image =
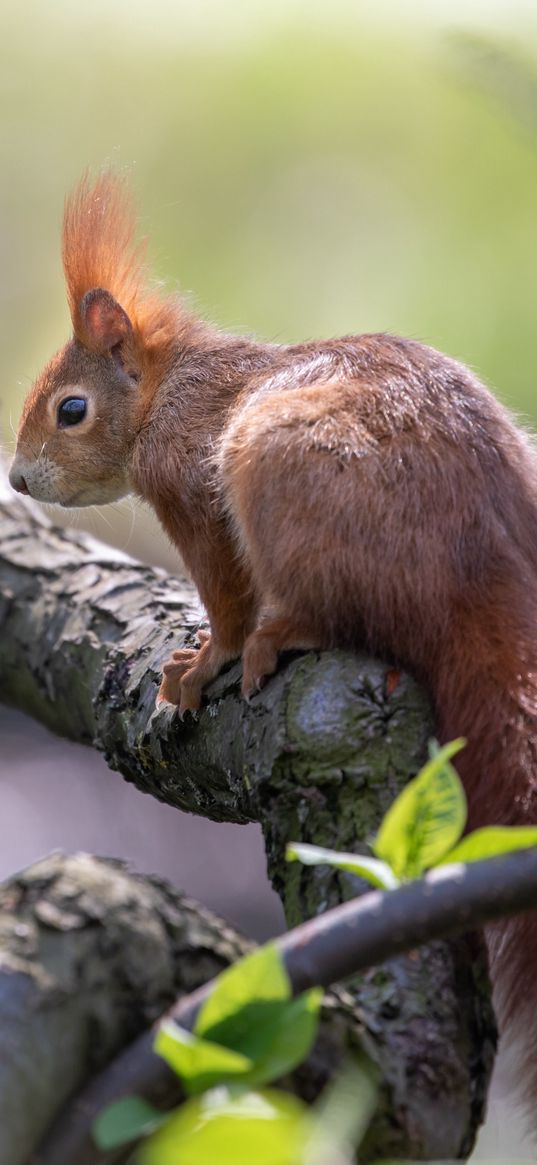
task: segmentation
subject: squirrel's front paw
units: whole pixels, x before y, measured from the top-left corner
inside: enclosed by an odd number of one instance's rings
[[[157,705],[163,702],[167,702],[179,706],[181,712],[187,709],[181,709],[183,690],[183,679],[190,670],[195,670],[195,661],[200,652],[195,649],[186,649],[180,652],[175,652],[163,666],[163,675],[156,701]],[[194,708],[198,708],[201,701],[201,689],[200,689],[198,701]]]
[[[197,634],[200,644],[200,649],[186,648],[174,651],[163,667],[163,676],[157,699],[157,704],[166,701],[178,706],[180,717],[187,711],[197,711],[201,706],[203,687],[217,675],[223,662],[222,653],[215,650],[210,633],[202,628]]]
[[[179,706],[181,712],[188,708],[192,710],[199,708],[203,683],[200,686],[197,703],[193,704],[193,692],[191,691],[188,703],[181,709],[182,697],[187,694],[183,690],[183,681],[189,673],[198,671],[203,664],[210,646],[210,632],[202,628],[196,633],[201,648],[184,648],[175,650],[163,666],[163,675],[156,701],[157,705],[163,702],[167,702]],[[193,685],[186,685],[192,689]]]

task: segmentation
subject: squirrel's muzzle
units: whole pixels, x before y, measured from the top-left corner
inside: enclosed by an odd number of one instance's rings
[[[22,494],[30,495],[30,492],[24,476],[17,469],[14,463],[9,470],[9,481],[13,489]]]

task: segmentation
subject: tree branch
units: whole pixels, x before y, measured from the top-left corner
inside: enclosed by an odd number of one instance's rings
[[[191,585],[130,562],[82,535],[58,531],[32,506],[7,496],[0,504],[0,697],[29,711],[58,732],[102,749],[109,763],[140,788],[173,805],[219,820],[260,821],[265,837],[270,872],[292,925],[356,893],[358,881],[337,871],[286,865],[282,859],[286,841],[307,841],[343,850],[356,850],[377,825],[392,799],[423,762],[431,721],[427,698],[407,676],[395,676],[384,664],[343,651],[290,657],[249,706],[240,698],[238,665],[211,684],[203,711],[181,723],[170,707],[155,711],[154,702],[162,661],[171,648],[191,639],[200,614]],[[403,957],[353,984],[353,997],[361,1015],[365,1039],[384,1076],[392,1100],[382,1155],[425,1157],[466,1155],[482,1114],[490,1066],[492,1022],[483,961],[475,958],[475,947],[462,942],[435,944],[415,957]]]
[[[516,914],[537,904],[537,847],[465,866],[447,866],[430,872],[423,879],[387,893],[375,891],[341,905],[301,925],[277,940],[295,995],[317,984],[326,988],[430,941],[454,935]],[[90,1084],[60,1119],[31,1165],[98,1165],[104,1158],[92,1144],[91,1125],[101,1109],[126,1093],[134,1092],[154,1102],[162,1099],[170,1076],[166,1063],[153,1053],[154,1027],[144,1033]],[[185,1028],[192,1030],[199,1008],[212,991],[214,982],[208,982],[191,995],[180,998],[166,1014]],[[360,1152],[364,1163],[372,1157],[366,1146]]]
[[[66,1099],[161,1013],[182,992],[187,994],[250,949],[252,945],[217,918],[158,879],[130,874],[121,863],[81,854],[67,859],[56,853],[25,870],[0,888],[0,1165],[27,1165],[29,1155]]]

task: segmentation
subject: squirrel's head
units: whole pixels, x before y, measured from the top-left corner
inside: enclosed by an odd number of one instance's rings
[[[10,478],[12,487],[41,501],[76,506],[99,504],[118,499],[130,491],[129,466],[133,445],[158,383],[162,380],[181,326],[180,307],[176,301],[144,290],[142,248],[133,244],[135,221],[122,181],[106,172],[92,186],[86,177],[66,203],[63,232],[63,261],[74,336],[40,374],[25,401]]]
[[[75,337],[51,361],[40,375],[26,400],[19,430],[16,454],[10,470],[10,482],[15,489],[40,501],[76,506],[99,504],[118,499],[129,492],[128,464],[139,411],[139,371],[136,366],[132,343],[132,326],[126,313],[108,291],[93,288],[85,294],[80,305],[80,317],[86,328],[85,344]]]

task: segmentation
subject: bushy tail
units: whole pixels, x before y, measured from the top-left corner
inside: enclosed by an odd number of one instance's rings
[[[537,825],[537,607],[531,589],[498,584],[485,601],[468,602],[458,611],[437,667],[435,687],[438,711],[438,732],[443,741],[464,735],[469,743],[455,761],[467,793],[470,830],[488,824]],[[495,1006],[502,1042],[511,1051],[518,1095],[526,1102],[533,1131],[537,1134],[537,911],[486,928]]]

